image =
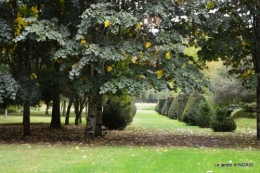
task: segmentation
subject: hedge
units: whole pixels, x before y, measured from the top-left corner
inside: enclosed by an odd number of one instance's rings
[[[168,112],[174,99],[174,97],[168,97],[166,100],[164,105],[161,111],[161,114],[164,115],[168,116]]]
[[[157,111],[160,115],[162,110],[162,109],[166,101],[166,99],[162,98],[158,100],[158,111]]]
[[[188,126],[189,125],[195,126],[196,124],[196,118],[197,112],[199,108],[200,103],[206,101],[205,97],[197,92],[193,92],[190,96],[190,97],[187,103],[183,112],[182,118],[184,123],[185,122]]]
[[[182,121],[182,115],[185,107],[187,103],[190,96],[190,94],[188,93],[181,93],[177,95],[173,101],[168,112],[168,117],[172,119],[179,119],[177,120]]]

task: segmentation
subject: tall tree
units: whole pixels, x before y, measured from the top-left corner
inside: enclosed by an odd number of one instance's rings
[[[19,42],[23,42],[29,39],[34,40],[38,44],[49,43],[48,57],[52,59],[57,76],[63,71],[70,70],[69,76],[72,81],[79,80],[83,77],[85,82],[85,90],[88,94],[89,109],[88,118],[86,127],[85,140],[89,141],[94,139],[96,135],[96,126],[100,127],[100,117],[96,119],[101,109],[97,104],[101,104],[103,94],[107,92],[116,93],[123,91],[133,95],[137,95],[146,89],[153,88],[157,90],[161,90],[167,87],[171,89],[175,89],[180,88],[184,91],[190,91],[194,89],[202,90],[207,84],[202,75],[197,68],[197,65],[193,58],[184,54],[183,51],[187,45],[187,40],[182,36],[186,31],[186,26],[171,19],[177,18],[183,15],[186,11],[178,5],[180,1],[164,0],[141,1],[137,0],[129,1],[105,0],[81,1],[66,0],[62,1],[49,1],[41,5],[42,1],[37,1],[39,10],[39,18],[29,18],[23,19],[29,22],[29,25],[24,27],[24,31],[20,35],[16,37],[15,41]],[[59,87],[54,91],[58,94]]]
[[[194,1],[186,3],[187,9],[186,15],[188,16],[187,21],[189,24],[187,28],[190,32],[190,41],[191,45],[199,46],[202,49],[198,52],[199,58],[203,61],[207,61],[218,60],[220,57],[226,66],[232,66],[235,70],[232,71],[234,72],[242,74],[248,73],[250,69],[240,68],[243,66],[252,64],[253,66],[254,73],[251,73],[256,80],[257,102],[257,139],[260,139],[260,72],[260,0],[212,0],[208,1]]]

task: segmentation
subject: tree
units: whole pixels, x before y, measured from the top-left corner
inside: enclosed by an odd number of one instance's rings
[[[89,107],[88,119],[86,127],[85,140],[90,141],[96,136],[97,118],[104,92],[119,93],[123,91],[131,95],[139,95],[146,89],[154,88],[156,90],[161,90],[167,88],[174,90],[178,88],[188,92],[194,89],[203,90],[203,87],[208,85],[197,68],[200,64],[196,63],[193,58],[184,54],[183,51],[187,46],[187,41],[182,35],[187,32],[185,24],[172,20],[185,14],[185,10],[179,5],[180,1],[172,2],[171,0],[135,1],[114,1],[80,1],[66,0],[64,1],[57,0],[53,1],[39,1],[35,2],[21,1],[22,6],[26,6],[27,8],[34,7],[38,10],[38,17],[31,17],[26,16],[22,18],[28,24],[22,27],[23,30],[16,36],[15,41],[18,44],[32,41],[34,46],[38,48],[43,45],[42,56],[36,56],[49,61],[52,63],[46,67],[54,69],[53,93],[53,111],[51,127],[60,127],[59,93],[61,92],[61,76],[65,71],[69,70],[69,74],[70,80],[75,81],[79,80],[83,77],[86,84],[85,89],[88,95]]]
[[[249,69],[238,69],[243,64],[253,64],[254,76],[256,80],[257,102],[257,139],[260,139],[260,82],[259,78],[260,68],[260,16],[259,12],[260,8],[260,2],[257,0],[215,0],[211,0],[209,1],[195,1],[187,3],[186,13],[188,17],[187,20],[189,23],[188,28],[190,32],[189,36],[191,37],[190,42],[191,45],[199,46],[201,49],[198,53],[200,60],[207,61],[218,60],[220,57],[226,66],[231,66],[236,69],[235,73],[246,73]]]

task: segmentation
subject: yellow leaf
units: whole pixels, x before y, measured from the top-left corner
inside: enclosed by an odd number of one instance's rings
[[[166,58],[169,59],[171,58],[171,56],[170,52],[167,52],[166,54]]]
[[[207,8],[208,10],[212,8],[213,6],[214,8],[214,4],[215,5],[213,1],[212,0],[207,4]]]
[[[77,147],[75,147],[76,150],[80,150],[79,149],[78,145]]]
[[[87,49],[90,47],[87,45],[84,47]]]
[[[198,36],[199,33],[198,30],[195,30],[194,35],[197,36]]]
[[[157,77],[160,77],[158,78],[162,77],[164,72],[162,71],[164,70],[157,70],[156,73]]]
[[[112,71],[113,67],[112,69],[112,66],[108,66],[107,69],[108,72]]]
[[[111,24],[110,23],[109,21],[105,21],[104,24],[105,27],[107,27]]]
[[[145,47],[148,48],[152,45],[151,42],[146,42]]]
[[[136,29],[141,29],[141,24],[139,23],[137,23],[136,27],[138,28]]]
[[[85,39],[81,39],[80,44],[81,45],[86,43],[86,40]]]

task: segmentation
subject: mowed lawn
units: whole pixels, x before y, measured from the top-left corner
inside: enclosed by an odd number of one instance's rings
[[[0,141],[0,173],[40,172],[75,173],[81,172],[108,173],[171,173],[205,173],[209,172],[218,173],[238,173],[251,172],[253,173],[260,172],[260,163],[259,158],[260,152],[258,149],[244,148],[246,149],[210,148],[182,147],[135,146],[96,146],[92,144],[85,144],[80,141],[76,143],[65,144],[61,143],[51,143],[37,144],[29,143],[21,144],[17,143],[9,144]],[[166,117],[159,115],[151,109],[147,107],[138,107],[137,113],[132,124],[127,127],[126,130],[133,131],[142,128],[149,130],[154,134],[158,130],[168,130],[180,129],[198,132],[205,131],[213,134],[210,129],[200,129],[197,127],[191,127],[179,122],[175,120],[171,120]],[[255,120],[249,119],[244,119],[238,126],[238,131],[247,131],[252,133]],[[9,115],[4,121],[1,114],[0,123],[17,123],[21,122],[21,116],[15,115]],[[50,122],[50,116],[46,116],[41,114],[37,117],[35,112],[31,118],[31,122]],[[75,119],[71,117],[71,123]]]

